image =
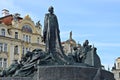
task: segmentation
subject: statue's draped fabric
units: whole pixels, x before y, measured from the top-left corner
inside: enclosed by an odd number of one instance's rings
[[[45,15],[44,24],[44,28],[43,32],[44,40],[46,44],[46,50],[47,52],[52,54],[54,57],[55,58],[57,58],[63,61],[66,61],[64,60],[65,54],[63,52],[61,44],[60,35],[58,34],[60,34],[58,22],[57,18],[55,14],[51,14],[49,13]]]
[[[44,34],[43,32],[45,39],[46,47],[46,51],[51,53],[56,50],[57,47],[61,47],[62,46],[57,46],[57,44],[60,44],[59,31],[58,26],[59,28],[57,18],[54,14],[49,14],[49,13],[45,15],[44,26],[44,31],[43,29]]]

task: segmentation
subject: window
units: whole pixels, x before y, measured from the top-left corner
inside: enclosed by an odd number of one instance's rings
[[[1,35],[4,36],[5,36],[5,29],[1,29]]]
[[[2,67],[2,58],[0,58],[0,67]]]
[[[27,48],[23,47],[22,49],[22,53],[23,55],[27,53],[27,52],[31,50],[31,48]]]
[[[3,50],[3,43],[0,43],[0,52],[4,51]]]
[[[7,44],[5,43],[0,43],[0,52],[7,52]]]
[[[4,52],[7,52],[7,44],[5,42],[4,47]]]
[[[29,36],[29,42],[31,42],[31,36]]]
[[[14,53],[17,54],[18,54],[18,46],[15,46],[14,49]]]
[[[26,35],[26,42],[28,42],[29,38],[28,40],[28,35]]]
[[[32,50],[30,49],[32,48],[28,48],[28,51]]]
[[[119,79],[120,77],[120,71],[118,75],[119,75]]]
[[[0,58],[0,67],[6,68],[7,66],[7,59],[5,58]]]
[[[23,41],[25,41],[25,34],[23,34]]]
[[[25,48],[23,46],[22,53],[25,54]]]
[[[120,69],[120,63],[118,63],[118,69]]]
[[[30,42],[31,42],[31,36],[23,34],[23,41]]]
[[[38,36],[37,41],[38,44],[40,40]]]
[[[29,48],[26,48],[26,54],[29,50]]]
[[[18,32],[15,32],[15,39],[18,39]]]
[[[6,68],[7,66],[7,59],[5,57],[4,59],[3,62],[4,60],[3,64],[3,68]]]

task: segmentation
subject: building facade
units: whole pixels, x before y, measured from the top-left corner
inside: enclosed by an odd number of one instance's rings
[[[0,17],[0,68],[3,69],[7,67],[11,64],[13,60],[20,60],[23,55],[28,51],[31,51],[37,48],[43,49],[44,51],[44,44],[42,42],[42,31],[41,27],[42,27],[40,23],[39,24],[39,20],[35,25],[34,23],[30,17],[29,15],[28,15],[23,18],[19,16],[21,15],[17,13],[15,14],[9,14],[9,11],[5,9],[3,10],[2,11],[3,17]]]
[[[113,73],[116,80],[120,80],[120,58],[119,56],[116,60],[112,69],[112,73]]]
[[[72,30],[69,35],[69,39],[67,40],[62,42],[63,49],[65,54],[68,55],[69,53],[73,53],[74,51],[74,47],[78,46],[78,45],[74,39],[72,37]]]

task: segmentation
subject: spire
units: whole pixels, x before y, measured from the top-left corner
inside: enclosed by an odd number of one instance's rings
[[[116,63],[114,61],[114,67],[116,70]]]
[[[70,41],[72,38],[72,30],[70,33]]]
[[[108,64],[108,71],[110,71],[110,68]]]

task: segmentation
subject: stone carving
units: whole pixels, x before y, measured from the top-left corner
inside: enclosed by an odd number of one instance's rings
[[[26,55],[21,59],[20,63],[21,63],[22,67],[19,70],[16,71],[16,73],[13,76],[17,77],[16,76],[26,77],[25,76],[31,76],[31,74],[34,74],[34,72],[36,71],[37,68],[37,61],[38,61],[38,59],[42,59],[42,55],[44,54],[41,52],[41,50],[36,50],[36,52],[35,51],[34,49],[32,52],[27,52]],[[36,53],[37,52],[37,53]]]
[[[80,47],[74,47],[74,52],[73,53],[69,53],[68,57],[73,60],[74,60],[75,63],[82,63],[87,64],[94,67],[99,68],[101,67],[101,62],[99,56],[98,57],[96,50],[98,49],[96,48],[93,46],[93,48],[90,44],[89,46],[89,41],[88,40],[84,40],[86,41],[82,44],[84,45],[79,48]]]
[[[36,27],[41,27],[42,26],[40,22],[40,20],[36,23]]]
[[[15,13],[13,16],[13,19],[15,22],[18,21],[18,17],[20,17],[20,14],[19,13]]]

